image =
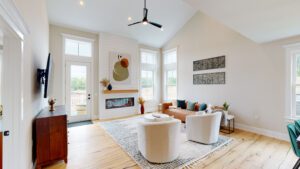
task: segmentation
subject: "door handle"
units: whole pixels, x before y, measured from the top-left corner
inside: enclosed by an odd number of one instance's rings
[[[10,134],[10,132],[8,131],[4,131],[3,134],[5,136],[9,136]]]

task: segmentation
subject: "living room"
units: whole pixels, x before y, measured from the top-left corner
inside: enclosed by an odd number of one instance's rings
[[[1,165],[4,169],[37,168],[55,169],[70,168],[78,169],[131,168],[157,169],[172,168],[282,168],[299,168],[300,146],[300,108],[299,104],[300,66],[300,45],[299,2],[291,1],[225,1],[167,0],[163,1],[153,0],[112,1],[96,0],[32,0],[28,1],[14,0],[0,3],[0,50],[1,80],[0,84],[1,120]]]

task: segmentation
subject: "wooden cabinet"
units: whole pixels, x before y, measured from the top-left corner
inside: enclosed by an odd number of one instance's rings
[[[43,166],[50,164],[59,160],[64,160],[67,164],[67,149],[68,145],[67,140],[67,115],[64,106],[57,106],[55,112],[50,112],[47,108],[42,111],[36,118],[34,122],[34,129],[33,133],[34,143],[34,153],[36,157],[36,168],[39,169]]]

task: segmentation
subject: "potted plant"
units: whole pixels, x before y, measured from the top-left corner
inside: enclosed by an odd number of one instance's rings
[[[110,83],[110,81],[106,78],[105,78],[100,81],[100,82],[104,88],[104,90],[107,90],[107,88]]]
[[[229,113],[228,112],[230,105],[226,102],[224,102],[223,106],[223,110],[226,117],[227,117]]]
[[[144,110],[145,112],[144,107],[145,100],[141,97],[138,98],[138,103],[141,105],[140,110],[141,114],[144,114]]]

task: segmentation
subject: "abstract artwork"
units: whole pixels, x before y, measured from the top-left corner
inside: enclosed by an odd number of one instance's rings
[[[193,77],[193,83],[194,85],[211,84],[225,84],[225,72],[219,72],[215,73],[210,73],[198,74],[194,74]]]
[[[214,69],[225,68],[225,56],[220,56],[218,57],[217,57],[206,59],[195,61],[193,63],[193,71],[197,71],[204,70]]]
[[[130,55],[126,54],[122,54],[115,52],[111,52],[110,55],[110,61],[109,59],[110,65],[110,80],[112,83],[113,84],[130,84],[131,82],[131,63],[131,59]]]

